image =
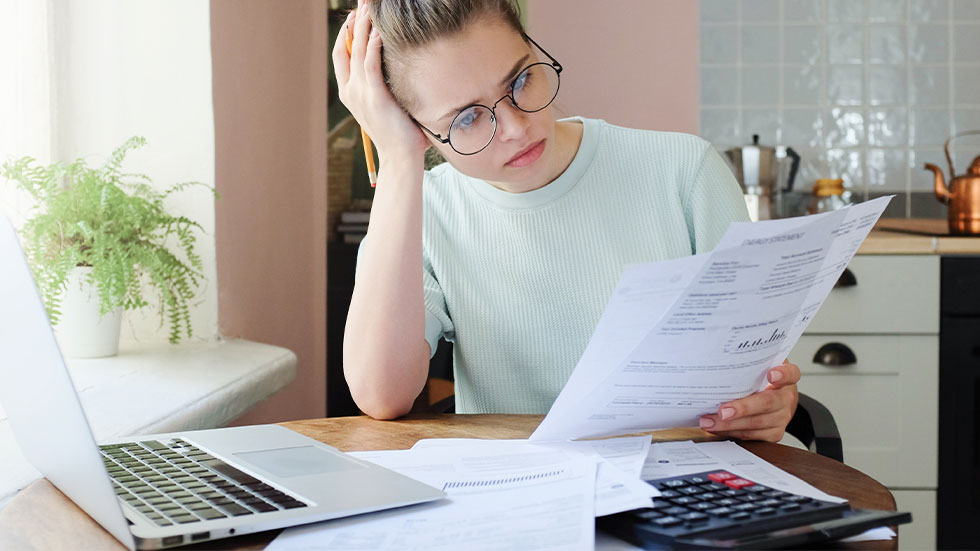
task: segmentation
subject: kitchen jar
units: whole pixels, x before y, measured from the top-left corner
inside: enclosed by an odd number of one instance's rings
[[[844,207],[847,203],[844,197],[844,193],[843,180],[838,178],[824,178],[817,179],[813,189],[813,198],[808,210],[809,214],[813,214],[832,211]]]

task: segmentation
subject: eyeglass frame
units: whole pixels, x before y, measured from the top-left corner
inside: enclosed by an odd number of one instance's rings
[[[514,107],[525,113],[534,113],[539,112],[552,104],[560,88],[560,75],[563,69],[562,65],[549,53],[526,34],[522,32],[522,37],[526,39],[548,57],[551,64],[540,61],[528,65],[518,72],[511,84],[511,91],[495,101],[492,108],[485,105],[476,103],[466,106],[456,114],[450,124],[450,131],[457,118],[467,110],[473,107],[482,107],[490,111],[494,126],[494,130],[486,144],[477,151],[470,153],[462,153],[454,148],[448,135],[445,139],[439,134],[433,132],[420,123],[414,117],[410,117],[414,123],[441,144],[448,144],[458,155],[469,156],[478,154],[488,147],[496,133],[497,128],[495,108],[503,99],[509,99]],[[530,68],[537,64],[548,65],[556,71],[558,82],[554,95],[549,102],[540,108],[532,111],[526,110],[517,105],[517,101],[513,96],[513,86],[517,79]]]

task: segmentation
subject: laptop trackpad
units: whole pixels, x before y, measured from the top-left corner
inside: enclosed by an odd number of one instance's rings
[[[314,446],[273,449],[233,454],[238,458],[282,478],[323,474],[364,467],[356,461],[330,453]]]

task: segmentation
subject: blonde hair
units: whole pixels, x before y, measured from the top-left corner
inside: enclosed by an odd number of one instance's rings
[[[489,17],[493,17],[523,36],[524,32],[517,3],[512,0],[368,0],[374,27],[379,30],[382,40],[382,60],[385,79],[395,98],[407,109],[415,103],[405,81],[401,78],[420,49],[428,44],[460,33],[472,22]]]

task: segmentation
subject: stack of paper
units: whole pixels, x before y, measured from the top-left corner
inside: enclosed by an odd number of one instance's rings
[[[437,502],[358,516],[287,530],[268,547],[273,550],[352,549],[386,550],[497,549],[586,550],[595,549],[594,517],[647,506],[657,492],[638,478],[650,445],[648,437],[592,442],[533,444],[526,441],[422,440],[411,450],[360,452],[352,454],[444,490],[449,498]]]

